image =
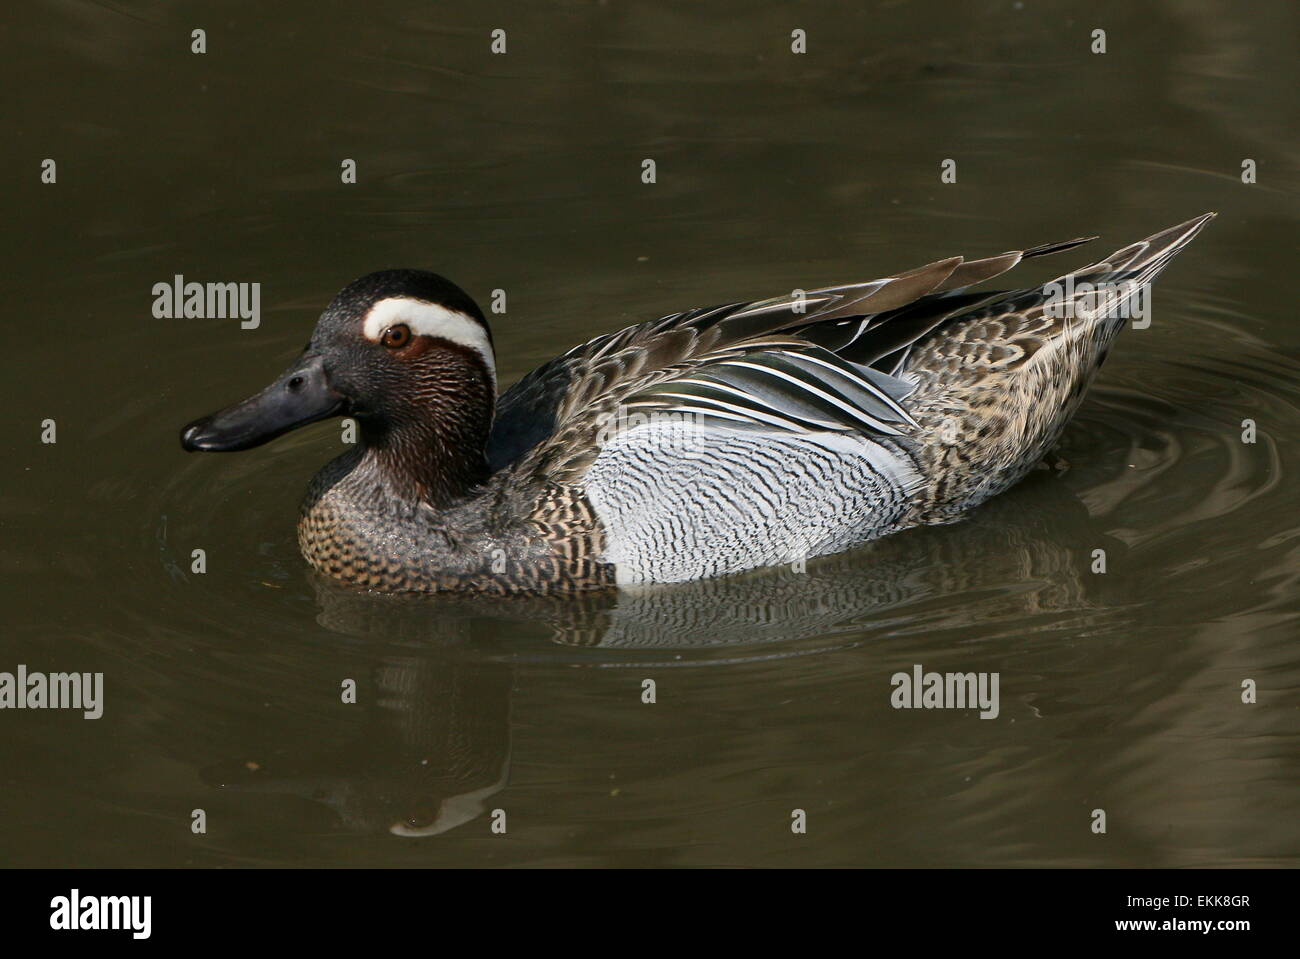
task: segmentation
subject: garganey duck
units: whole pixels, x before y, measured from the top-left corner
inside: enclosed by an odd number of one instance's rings
[[[948,521],[1021,480],[1053,446],[1128,315],[1124,309],[1214,215],[1208,214],[1133,244],[1046,287],[996,292],[971,290],[1028,259],[1072,249],[1080,239],[969,261],[954,256],[883,279],[680,313],[597,337],[530,372],[498,399],[493,342],[485,317],[470,296],[440,275],[410,269],[370,273],[344,288],[325,309],[305,350],[286,373],[255,397],[185,426],[180,439],[186,450],[225,451],[252,448],[299,426],[333,416],[355,417],[360,441],[314,477],[301,511],[297,532],[302,553],[321,572],[348,583],[386,592],[470,590],[510,593],[687,581],[840,552],[911,526]]]

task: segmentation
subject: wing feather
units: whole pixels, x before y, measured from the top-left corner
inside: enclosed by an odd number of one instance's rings
[[[528,374],[502,397],[488,452],[492,469],[512,468],[521,483],[543,484],[575,482],[600,448],[595,435],[621,409],[643,413],[690,414],[741,428],[802,432],[859,430],[884,436],[902,436],[917,427],[904,402],[912,386],[897,377],[914,345],[945,324],[977,316],[1037,309],[1042,291],[981,292],[968,289],[1004,273],[1028,259],[1072,249],[1093,238],[1081,238],[973,260],[951,257],[887,278],[678,313],[594,338]],[[1197,233],[1209,216],[1157,233],[1073,274],[1077,279],[1147,282]]]

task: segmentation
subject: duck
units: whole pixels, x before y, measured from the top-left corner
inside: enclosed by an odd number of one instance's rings
[[[1077,248],[1091,236],[970,260],[957,255],[870,281],[793,291],[766,299],[687,310],[596,336],[531,371],[498,396],[495,346],[489,323],[471,295],[438,274],[416,269],[383,269],[349,283],[326,306],[303,352],[278,379],[247,400],[191,422],[180,431],[185,451],[244,451],[327,417],[349,417],[358,425],[355,445],[323,466],[310,483],[297,520],[298,546],[315,571],[351,587],[381,593],[565,593],[695,581],[838,554],[911,527],[950,523],[1019,482],[1049,454],[1148,285],[1216,214],[1209,213],[1131,244],[1042,286],[989,290],[980,286],[1025,262]]]

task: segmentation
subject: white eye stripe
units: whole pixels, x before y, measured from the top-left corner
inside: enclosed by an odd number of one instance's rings
[[[377,302],[366,315],[363,332],[367,339],[377,342],[388,327],[398,323],[406,324],[414,335],[426,335],[437,336],[457,344],[478,350],[491,357],[492,353],[486,332],[481,323],[466,314],[435,304],[404,297],[392,297]]]
[[[399,323],[407,325],[415,336],[425,335],[434,336],[476,351],[482,356],[489,372],[495,381],[495,358],[487,332],[481,323],[472,317],[440,305],[406,297],[390,297],[377,302],[366,314],[363,327],[363,335],[372,342],[379,342],[382,335],[389,327]]]

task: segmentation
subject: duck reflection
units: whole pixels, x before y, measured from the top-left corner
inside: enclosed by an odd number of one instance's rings
[[[788,567],[735,578],[648,589],[563,597],[384,596],[359,593],[320,577],[315,580],[320,623],[334,633],[363,638],[376,649],[403,651],[371,660],[370,695],[361,696],[357,708],[367,710],[363,733],[346,744],[280,767],[249,769],[235,762],[207,772],[208,781],[231,789],[292,794],[330,806],[348,829],[410,837],[437,836],[485,815],[509,778],[511,747],[511,691],[515,669],[523,662],[564,661],[566,648],[583,664],[627,664],[626,650],[640,650],[639,663],[658,650],[680,659],[694,651],[728,649],[710,662],[718,666],[775,653],[771,646],[818,637],[818,645],[869,645],[872,633],[912,604],[928,602],[943,612],[995,589],[1003,606],[1011,586],[1019,600],[1015,616],[1101,604],[1098,580],[1089,570],[1093,548],[1120,551],[1124,546],[1092,529],[1083,505],[1056,476],[1028,480],[1016,495],[995,500],[956,526],[902,534],[857,552],[810,562],[802,572]],[[797,646],[791,652],[817,652]]]
[[[506,786],[510,765],[510,694],[514,671],[509,665],[459,662],[440,657],[385,657],[371,665],[368,683],[359,683],[358,707],[366,711],[362,732],[342,745],[266,763],[223,762],[204,771],[203,778],[210,785],[242,792],[293,795],[329,806],[348,830],[367,833],[386,832],[405,837],[435,836],[475,819],[490,809],[488,800]]]

